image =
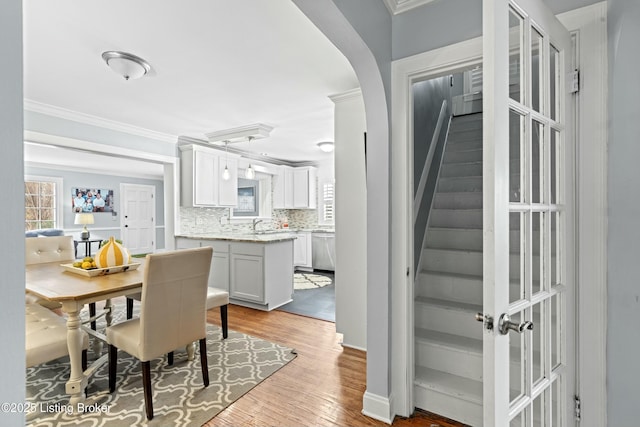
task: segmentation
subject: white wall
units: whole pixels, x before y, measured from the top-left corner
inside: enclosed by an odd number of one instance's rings
[[[608,425],[612,427],[638,425],[638,404],[640,400],[640,365],[637,358],[640,351],[640,259],[640,228],[637,223],[640,216],[640,201],[638,188],[640,184],[640,145],[639,141],[640,131],[640,92],[638,44],[640,37],[640,3],[636,0],[608,0],[609,89],[608,204],[608,266],[607,367],[607,403]]]
[[[0,223],[0,235],[3,239],[0,248],[0,258],[2,302],[0,309],[0,343],[0,360],[2,360],[2,380],[0,384],[0,403],[24,403],[25,393],[24,323],[25,321],[24,294],[24,206],[22,125],[23,121],[22,79],[22,0],[3,0],[0,4],[0,50],[3,56],[3,64],[0,68],[0,119],[0,182],[4,183],[2,195],[2,211]],[[24,425],[24,414],[18,412],[12,413],[2,410],[0,414],[0,424],[8,426]]]
[[[335,281],[336,303],[336,332],[343,334],[343,345],[363,349],[367,346],[366,314],[367,290],[367,196],[364,145],[364,133],[366,129],[364,105],[360,91],[331,97],[335,104],[335,189],[336,211],[335,225],[336,231],[336,260]]]

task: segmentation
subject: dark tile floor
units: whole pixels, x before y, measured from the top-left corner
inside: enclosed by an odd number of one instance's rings
[[[328,321],[335,322],[335,284],[333,283],[318,289],[294,290],[294,294],[293,301],[279,308],[279,310]],[[319,274],[334,278],[332,272],[314,271],[314,274]]]

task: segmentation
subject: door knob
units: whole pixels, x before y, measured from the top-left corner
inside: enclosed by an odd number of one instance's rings
[[[516,332],[521,333],[526,330],[532,330],[534,326],[533,322],[529,321],[525,321],[520,323],[512,322],[509,315],[505,313],[501,315],[499,320],[498,329],[502,335],[506,335],[511,330]]]
[[[488,330],[492,330],[493,328],[493,317],[489,316],[490,315],[485,315],[482,313],[476,313],[475,318],[478,321],[483,323],[484,328]]]

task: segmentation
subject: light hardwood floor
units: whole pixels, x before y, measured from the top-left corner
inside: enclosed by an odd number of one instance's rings
[[[229,328],[241,332],[281,344],[295,349],[298,357],[261,383],[204,425],[208,427],[268,426],[382,426],[387,424],[362,415],[362,399],[366,386],[366,352],[342,347],[336,334],[334,323],[314,319],[280,311],[263,312],[230,304],[228,314]],[[464,425],[428,413],[418,412],[411,418],[396,417],[392,426],[460,427]],[[208,322],[220,325],[219,309],[208,311]]]

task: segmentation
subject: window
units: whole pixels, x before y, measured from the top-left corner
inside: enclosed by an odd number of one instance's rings
[[[62,224],[62,199],[60,191],[62,187],[62,180],[59,178],[41,177],[25,177],[25,231],[48,228],[59,228]]]
[[[238,178],[238,185],[237,194],[238,192],[237,208],[233,208],[233,217],[258,217],[260,212],[259,181],[247,179]]]
[[[335,186],[333,182],[324,182],[322,185],[321,216],[320,223],[325,224],[334,224],[335,219],[334,214],[334,204],[335,196],[334,194]]]

